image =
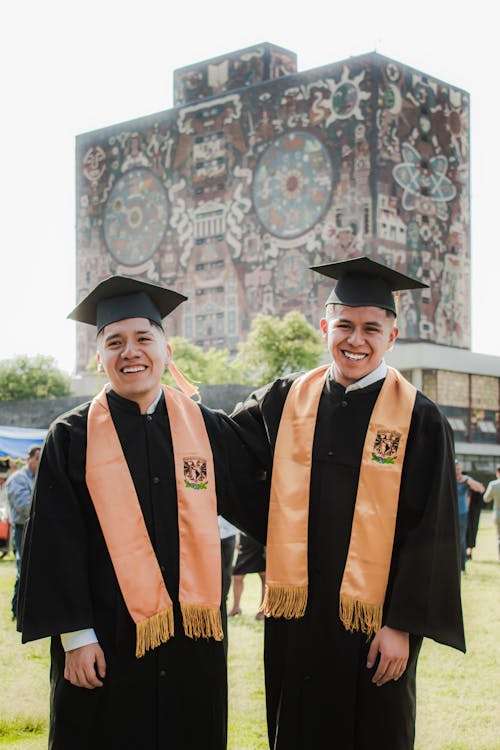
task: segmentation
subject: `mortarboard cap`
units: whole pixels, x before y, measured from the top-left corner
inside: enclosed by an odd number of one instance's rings
[[[371,306],[389,310],[396,314],[396,306],[393,292],[410,289],[427,288],[426,284],[375,261],[366,256],[361,256],[357,258],[309,267],[314,271],[337,281],[325,304],[341,304],[352,307]]]
[[[181,303],[188,298],[175,291],[147,282],[119,275],[109,277],[101,282],[71,311],[67,317],[73,320],[96,326],[98,334],[103,327],[113,322],[128,318],[147,318],[161,326],[162,320],[169,314]]]

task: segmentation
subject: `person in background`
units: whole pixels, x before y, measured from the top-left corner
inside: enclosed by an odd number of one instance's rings
[[[2,458],[0,461],[0,508],[7,509],[8,505],[6,483],[11,471],[11,466],[9,458]]]
[[[227,619],[227,600],[231,584],[231,580],[234,556],[238,532],[237,528],[222,516],[218,514],[218,523],[221,543],[222,581],[222,610],[224,637],[225,646],[227,655],[228,642]]]
[[[481,513],[483,506],[484,485],[481,483],[482,490],[478,491],[474,490],[470,490],[469,497],[469,502],[466,535],[466,560],[472,560],[472,551],[476,546],[476,542],[479,526]]]
[[[493,517],[496,527],[498,560],[500,563],[500,463],[496,468],[496,479],[489,482],[484,495],[484,502],[493,502]]]
[[[217,515],[224,512],[225,504],[256,497],[256,467],[228,416],[212,411],[188,397],[193,391],[175,368],[161,321],[187,298],[155,284],[114,275],[98,284],[68,317],[96,327],[97,358],[109,381],[94,399],[56,418],[48,431],[40,461],[22,559],[17,626],[24,642],[51,636],[51,676],[49,750],[162,750],[166,748],[225,750],[227,743],[227,671],[221,612],[221,547]],[[161,384],[165,366],[187,393]]]
[[[471,492],[484,493],[484,486],[480,482],[467,475],[462,473],[462,464],[456,459],[455,465],[458,501],[458,513],[460,537],[460,563],[462,572],[466,573],[467,549],[466,537],[468,522],[468,512]]]
[[[240,532],[237,544],[238,552],[236,560],[233,567],[232,580],[233,604],[227,616],[232,617],[241,614],[241,598],[244,588],[244,581],[245,575],[257,572],[261,580],[261,606],[264,598],[265,586],[266,553],[265,546],[246,534]],[[259,609],[254,618],[260,620],[264,618],[264,613]]]
[[[320,327],[332,361],[307,373],[286,375],[252,393],[231,415],[242,428],[271,475],[270,500],[260,504],[261,515],[267,519],[267,537],[255,537],[266,545],[265,641],[264,652],[269,747],[275,750],[318,750],[329,736],[331,745],[346,750],[412,750],[415,734],[417,661],[424,636],[465,652],[465,642],[461,602],[457,505],[452,428],[438,407],[385,362],[384,356],[397,339],[395,290],[423,288],[423,284],[365,256],[312,268],[336,283],[328,298]]]
[[[10,525],[8,504],[6,483],[11,469],[10,458],[2,458],[0,461],[0,559],[6,556],[10,551]]]
[[[16,562],[16,576],[11,604],[12,614],[12,620],[16,621],[21,562],[22,545],[24,529],[29,516],[32,493],[41,451],[41,445],[33,445],[29,447],[25,466],[11,474],[6,483],[10,522],[13,527],[13,543]]]

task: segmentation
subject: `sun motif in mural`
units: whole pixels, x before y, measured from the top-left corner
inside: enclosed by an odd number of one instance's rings
[[[280,137],[269,146],[263,154],[257,167],[253,187],[254,205],[258,218],[267,230],[278,237],[290,239],[302,235],[316,224],[329,204],[332,186],[332,167],[329,155],[325,147],[317,137],[307,132],[293,131]]]
[[[112,189],[105,207],[104,216],[104,233],[106,244],[110,252],[117,261],[126,265],[138,265],[151,257],[157,249],[163,237],[168,222],[168,209],[166,193],[161,182],[149,169],[135,168],[125,173],[115,184]]]
[[[364,119],[361,109],[362,102],[370,98],[370,93],[361,90],[361,83],[364,79],[365,75],[365,71],[363,71],[351,79],[349,77],[349,68],[344,66],[340,81],[337,82],[331,79],[326,80],[332,94],[331,102],[332,106],[332,111],[326,122],[326,127],[337,120],[345,120],[353,116],[360,121]]]
[[[296,199],[303,187],[302,174],[297,170],[292,169],[288,174],[284,175],[284,181],[282,187],[283,195],[290,200]]]
[[[447,203],[456,197],[456,187],[446,175],[448,167],[448,159],[443,155],[437,155],[425,160],[410,144],[406,143],[402,147],[403,162],[395,166],[393,170],[393,176],[395,180],[404,190],[402,201],[402,205],[405,210],[416,211],[429,216],[435,215],[442,220],[446,220],[448,214]]]

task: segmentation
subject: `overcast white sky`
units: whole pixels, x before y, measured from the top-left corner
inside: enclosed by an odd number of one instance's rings
[[[410,8],[403,2],[363,0],[342,3],[313,0],[303,3],[261,0],[243,3],[228,0],[152,1],[88,0],[84,2],[22,0],[2,4],[0,56],[2,96],[0,178],[1,231],[0,360],[20,354],[51,354],[62,368],[71,373],[75,358],[75,324],[65,319],[75,303],[75,182],[74,155],[76,134],[172,108],[173,70],[266,41],[295,51],[300,72],[374,50],[467,91],[471,94],[472,291],[472,351],[500,356],[499,314],[500,300],[499,220],[500,114],[497,25],[491,15],[491,4],[483,0],[465,4],[452,0],[424,0]]]

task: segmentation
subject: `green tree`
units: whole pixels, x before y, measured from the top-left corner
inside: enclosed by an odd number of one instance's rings
[[[237,371],[230,359],[229,350],[211,348],[205,351],[200,347],[189,342],[181,337],[172,337],[169,341],[172,348],[173,360],[178,369],[193,383],[209,385],[239,382]],[[164,383],[173,384],[173,380],[167,371],[164,378]]]
[[[31,357],[24,355],[18,356],[11,359],[0,361],[0,401],[5,401],[27,399],[40,399],[54,397],[60,397],[70,395],[70,377],[58,368],[55,359],[51,356],[41,354]]]
[[[253,322],[251,331],[246,341],[239,345],[239,352],[232,364],[241,375],[239,381],[259,386],[271,381],[284,374],[310,369],[317,366],[325,349],[323,340],[319,332],[309,324],[305,316],[295,310],[280,318],[263,314],[257,315]]]

